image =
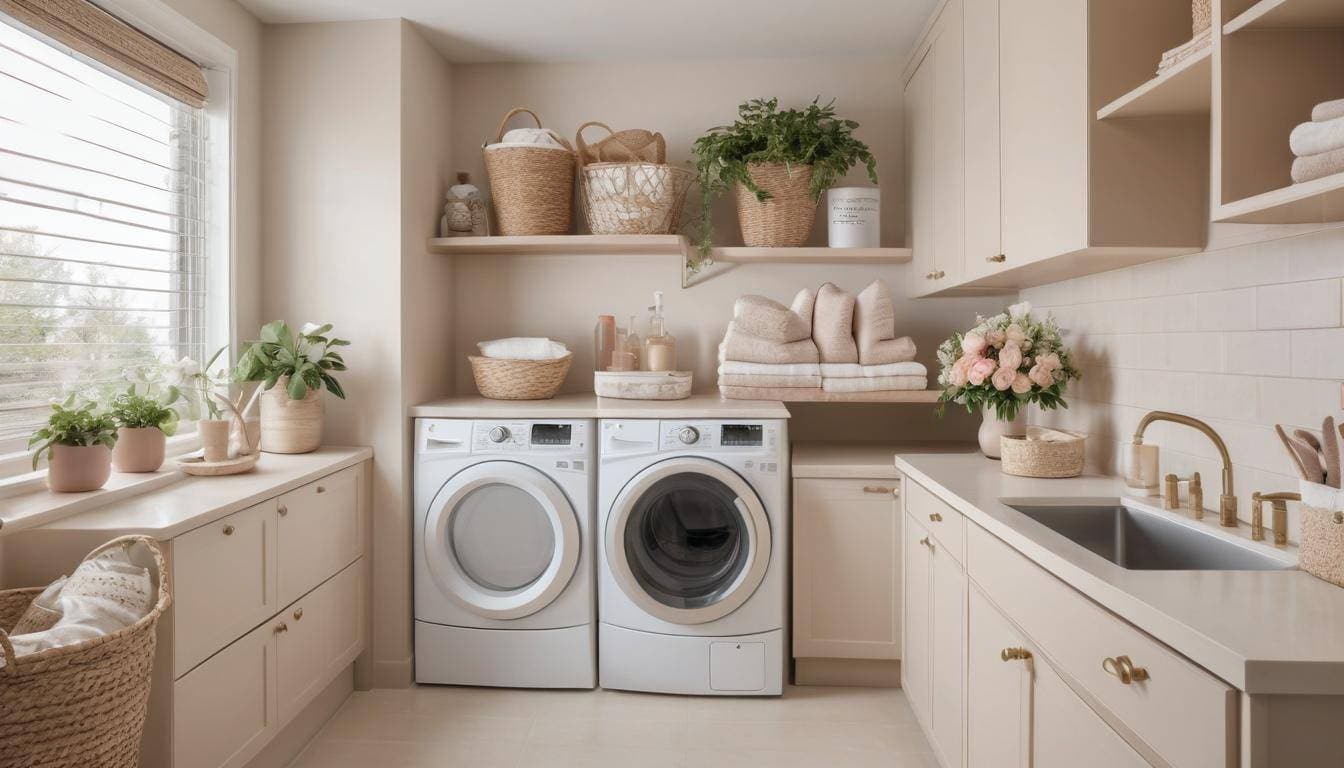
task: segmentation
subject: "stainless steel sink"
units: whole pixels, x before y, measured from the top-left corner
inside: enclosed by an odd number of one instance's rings
[[[1175,513],[1150,510],[1124,499],[1092,500],[1004,500],[1006,505],[1101,557],[1128,570],[1250,571],[1287,569],[1295,565],[1291,556],[1239,537],[1235,534],[1217,530],[1202,522],[1175,517]]]

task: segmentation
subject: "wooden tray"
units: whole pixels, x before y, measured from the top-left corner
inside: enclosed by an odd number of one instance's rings
[[[197,476],[218,476],[238,474],[248,472],[254,468],[259,458],[259,454],[251,454],[216,462],[207,462],[200,456],[185,457],[176,461],[177,467],[187,474]]]

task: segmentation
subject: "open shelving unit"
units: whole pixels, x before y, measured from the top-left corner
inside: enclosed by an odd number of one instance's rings
[[[1344,29],[1344,4],[1336,0],[1260,0],[1222,26],[1224,34],[1229,35],[1242,31],[1324,29]]]
[[[1174,68],[1148,81],[1102,108],[1097,113],[1097,120],[1184,115],[1209,115],[1211,108],[1212,80],[1212,48],[1210,47],[1181,62]]]

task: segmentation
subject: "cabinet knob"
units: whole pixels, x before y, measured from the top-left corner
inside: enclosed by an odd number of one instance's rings
[[[932,550],[934,547],[929,538],[930,537],[923,537],[919,542],[920,544],[925,546]]]
[[[869,494],[890,494],[895,495],[895,490],[892,488],[881,486],[864,486],[863,492]]]
[[[935,522],[939,522],[943,521],[943,517],[940,513],[936,512],[929,514],[929,520]]]
[[[926,274],[926,279],[931,280],[936,279],[937,272],[931,272]]]
[[[289,631],[289,629],[286,622],[282,622],[276,626],[274,630],[275,634],[278,634]]]
[[[293,615],[294,620],[298,621],[302,619],[304,613],[302,607],[298,607],[300,608],[296,608],[292,615]]]
[[[325,487],[321,485],[317,485],[319,486],[316,486],[316,493],[321,494],[325,492]]]
[[[1032,658],[1032,654],[1028,649],[1017,647],[1008,647],[1001,650],[1001,661],[1008,662],[1018,660],[1028,660]]]
[[[986,257],[986,261],[990,263],[1002,263],[1006,261],[1006,254],[998,254],[997,255]]]
[[[222,530],[223,534],[227,536],[231,536],[235,531],[235,527],[231,524],[226,524]]]
[[[1150,676],[1146,668],[1136,666],[1128,656],[1122,655],[1115,657],[1108,657],[1103,660],[1102,665],[1103,670],[1117,679],[1123,684],[1128,685],[1135,681],[1141,681],[1148,680]]]
[[[282,517],[286,516],[288,512],[286,505],[279,505],[277,509],[279,515]]]

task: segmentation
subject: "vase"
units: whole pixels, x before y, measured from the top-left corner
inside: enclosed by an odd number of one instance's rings
[[[1026,417],[1025,410],[1020,410],[1016,417],[1010,421],[1001,421],[993,410],[988,408],[983,410],[982,417],[982,423],[978,432],[978,439],[980,447],[985,456],[992,459],[1001,459],[1000,438],[1005,436],[1012,437],[1026,437]]]
[[[735,198],[744,245],[756,247],[795,247],[804,245],[809,237],[815,217],[816,204],[810,193],[812,170],[810,165],[787,165],[780,163],[750,163],[747,168],[753,183],[770,196],[764,201],[758,199],[755,194],[739,183],[735,188]]]
[[[225,419],[200,419],[198,423],[198,432],[202,446],[203,457],[206,462],[215,462],[224,461],[229,458],[229,435],[232,421]]]
[[[321,445],[323,421],[323,402],[320,390],[310,389],[304,398],[297,400],[291,398],[286,388],[287,377],[281,377],[271,389],[265,391],[260,398],[261,416],[261,450],[270,453],[296,454],[314,451]]]
[[[47,477],[47,485],[53,492],[70,493],[93,491],[102,488],[110,477],[112,450],[101,444],[89,446],[73,446],[56,444],[51,446]]]
[[[157,471],[163,463],[165,455],[166,435],[159,427],[119,427],[117,435],[117,440],[111,456],[112,466],[116,471],[130,473],[145,473]]]

